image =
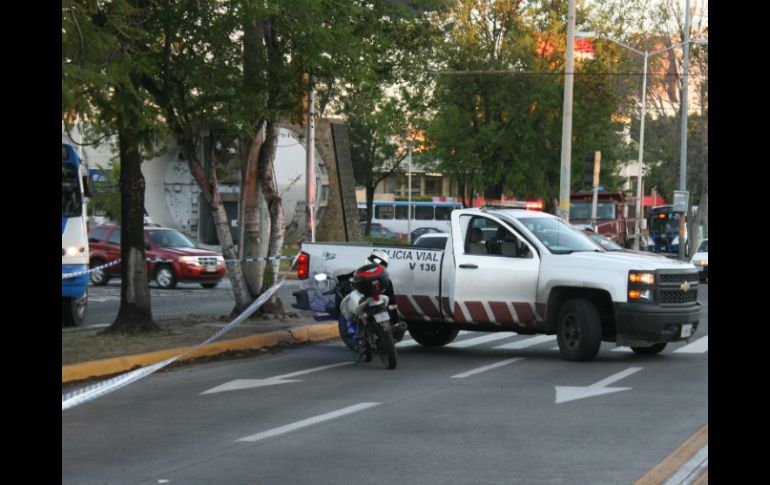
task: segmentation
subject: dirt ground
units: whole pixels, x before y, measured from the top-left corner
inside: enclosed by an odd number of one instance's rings
[[[158,332],[136,335],[101,335],[98,330],[81,330],[62,332],[62,366],[96,360],[138,354],[181,347],[190,347],[201,343],[230,323],[230,319],[221,318],[221,321],[211,317],[200,317],[181,320],[164,320],[156,322],[162,327]],[[286,329],[299,325],[311,323],[312,319],[294,313],[282,318],[278,317],[269,320],[262,318],[250,319],[235,327],[216,340],[221,341]]]

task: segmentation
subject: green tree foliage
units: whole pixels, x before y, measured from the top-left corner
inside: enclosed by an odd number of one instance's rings
[[[564,56],[566,4],[553,11],[554,2],[476,1],[458,2],[446,24],[448,36],[440,48],[443,72],[438,73],[432,107],[435,113],[426,131],[431,153],[441,171],[457,179],[467,203],[474,194],[495,198],[514,195],[520,198],[540,198],[549,201],[557,196],[559,183]],[[607,60],[598,57],[577,62],[573,112],[573,161],[582,160],[584,153],[602,150],[602,183],[612,189],[618,183],[608,175],[614,171],[614,161],[625,156],[620,133],[622,127],[616,117],[621,98],[621,89],[608,73]],[[581,188],[583,163],[573,163],[573,189]]]
[[[120,169],[120,163],[114,160],[109,169],[98,168],[103,181],[95,184],[95,192],[90,199],[89,204],[91,209],[104,214],[108,219],[120,223],[121,209],[121,200],[119,187]]]

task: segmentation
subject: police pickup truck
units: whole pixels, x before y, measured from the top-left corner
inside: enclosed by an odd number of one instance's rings
[[[366,262],[367,255],[375,248],[385,251],[391,259],[387,268],[392,282],[399,313],[406,322],[412,339],[425,346],[442,346],[451,342],[461,330],[486,331],[510,331],[522,334],[556,334],[561,355],[567,360],[588,361],[596,357],[602,341],[630,347],[638,354],[658,354],[669,342],[689,339],[697,331],[701,307],[697,300],[699,279],[697,269],[690,263],[649,255],[604,251],[581,232],[553,215],[529,210],[486,208],[456,210],[451,213],[451,230],[444,250],[411,246],[391,246],[351,243],[303,243],[297,266],[299,279],[309,279],[319,272],[333,276],[352,271]]]

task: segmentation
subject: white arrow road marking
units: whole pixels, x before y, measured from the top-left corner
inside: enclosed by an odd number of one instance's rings
[[[704,353],[708,351],[708,335],[703,337],[688,345],[682,347],[674,351],[674,353]]]
[[[629,387],[619,388],[604,387],[643,369],[642,367],[630,367],[630,368],[588,386],[555,386],[556,394],[555,404],[601,395],[633,389]]]
[[[492,364],[474,369],[470,370],[469,371],[451,376],[453,378],[463,378],[467,377],[500,367],[507,365],[520,360],[522,360],[525,358],[511,358]]]
[[[540,344],[546,342],[552,341],[556,339],[556,335],[542,335],[538,336],[494,347],[496,349],[521,349]]]
[[[293,380],[288,378],[341,366],[353,364],[355,362],[349,361],[299,371],[287,374],[272,377],[264,379],[239,379],[231,381],[201,393],[201,395],[229,391],[246,389],[295,382],[302,382],[299,380]]]
[[[364,402],[335,411],[313,417],[266,431],[236,440],[240,442],[255,442],[279,435],[288,433],[296,430],[340,417],[358,412],[382,404],[374,402]]]

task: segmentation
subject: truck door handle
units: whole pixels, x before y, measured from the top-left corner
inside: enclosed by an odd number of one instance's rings
[[[478,265],[476,264],[460,264],[459,267],[465,269],[478,269]]]

